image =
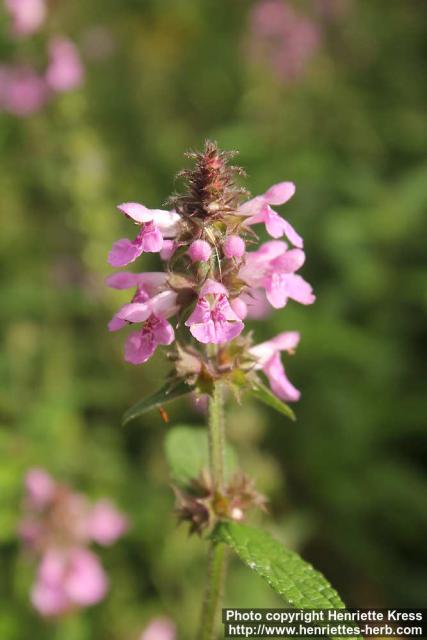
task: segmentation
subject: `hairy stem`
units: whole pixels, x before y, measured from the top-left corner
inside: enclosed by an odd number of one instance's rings
[[[215,492],[222,492],[224,484],[224,449],[225,443],[223,403],[223,391],[221,383],[217,382],[214,387],[213,396],[210,400],[209,407],[208,440],[209,438],[209,457],[210,471]]]
[[[226,549],[224,544],[212,542],[209,550],[208,573],[205,595],[202,612],[200,631],[197,639],[204,640],[214,640],[216,635],[216,628],[219,617],[223,593],[226,569]],[[208,427],[210,472],[215,492],[222,492],[224,485],[224,448],[225,442],[223,404],[223,391],[221,383],[216,383],[209,407],[209,422]]]

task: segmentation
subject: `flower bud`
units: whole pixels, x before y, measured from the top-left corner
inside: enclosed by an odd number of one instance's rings
[[[240,258],[244,255],[245,251],[245,244],[243,240],[239,236],[235,235],[231,235],[226,238],[223,247],[224,255],[228,258]]]
[[[208,242],[199,239],[194,241],[190,246],[188,250],[188,254],[193,262],[201,261],[206,262],[208,261],[210,257],[212,252],[211,247]]]

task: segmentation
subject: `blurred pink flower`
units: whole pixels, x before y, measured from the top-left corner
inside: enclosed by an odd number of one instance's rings
[[[38,30],[44,21],[47,13],[45,0],[4,0],[5,7],[12,19],[12,33],[17,36],[25,37],[30,35]]]
[[[281,0],[262,0],[255,4],[250,13],[250,39],[249,48],[253,58],[268,63],[279,78],[284,81],[293,81],[303,74],[308,63],[317,50],[320,42],[321,34],[315,22],[297,13],[289,3]]]
[[[66,92],[77,88],[82,84],[84,77],[84,68],[77,48],[73,42],[65,37],[55,37],[50,41],[49,48],[49,64],[46,73],[46,81],[48,85],[53,91],[60,92]]]
[[[62,614],[76,606],[88,606],[99,602],[105,595],[108,585],[108,580],[96,555],[82,547],[62,550],[56,549],[49,549],[42,558],[38,569],[36,582],[32,590],[31,597],[32,604],[42,615],[53,616]]]
[[[44,80],[39,74],[30,67],[24,66],[2,66],[0,69],[0,109],[19,117],[26,117],[40,110],[44,105],[48,98],[48,89]]]
[[[53,479],[44,469],[38,468],[32,468],[27,474],[25,480],[25,485],[29,504],[35,509],[39,510],[47,506],[52,501],[55,490],[55,483]]]
[[[87,530],[90,537],[96,542],[103,545],[109,545],[113,543],[127,531],[128,527],[128,521],[126,517],[116,509],[114,505],[108,499],[104,499],[97,502],[89,513],[87,521]]]
[[[175,626],[172,621],[168,618],[164,617],[159,617],[151,620],[148,625],[142,633],[139,640],[175,640],[176,636],[176,630]]]
[[[36,580],[31,593],[31,599],[34,607],[44,616],[56,616],[80,606],[88,606],[94,604],[103,598],[107,590],[108,580],[96,555],[87,548],[91,540],[107,545],[117,540],[128,528],[127,518],[107,499],[101,500],[92,506],[84,496],[57,482],[43,469],[35,468],[28,471],[25,480],[26,493],[24,505],[25,514],[19,526],[18,531],[22,541],[39,561]]]

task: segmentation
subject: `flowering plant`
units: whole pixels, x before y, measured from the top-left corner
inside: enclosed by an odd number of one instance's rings
[[[126,267],[146,252],[159,254],[163,265],[162,271],[146,273],[119,271],[109,277],[107,283],[112,288],[134,290],[131,300],[117,311],[109,324],[110,332],[132,327],[125,343],[125,360],[135,365],[147,362],[159,347],[165,347],[171,368],[167,381],[157,393],[140,401],[124,415],[124,424],[156,406],[162,410],[166,403],[191,392],[209,397],[208,438],[198,430],[177,427],[168,434],[166,447],[168,460],[178,481],[175,491],[178,517],[189,522],[191,532],[205,533],[211,541],[207,591],[202,616],[200,639],[213,638],[225,573],[225,545],[229,546],[292,605],[318,607],[343,606],[341,600],[322,575],[265,533],[242,524],[246,509],[265,506],[265,499],[256,490],[252,481],[242,472],[231,473],[225,435],[223,404],[225,391],[230,391],[239,402],[245,394],[250,394],[293,420],[295,415],[287,403],[298,401],[300,393],[288,379],[280,357],[282,353],[292,354],[299,343],[299,332],[283,332],[265,342],[253,344],[252,332],[244,334],[246,317],[259,316],[259,305],[282,309],[290,299],[307,306],[316,300],[310,284],[298,273],[305,261],[302,237],[272,208],[287,203],[296,191],[293,182],[283,182],[273,185],[264,194],[251,198],[234,180],[244,175],[243,170],[228,163],[235,153],[220,151],[214,142],[206,142],[203,152],[186,154],[195,164],[177,175],[185,182],[185,191],[169,199],[170,209],[150,209],[134,201],[121,204],[117,209],[139,228],[135,239],[120,239],[112,247],[108,260],[113,267]],[[258,246],[257,225],[263,225],[272,239]]]

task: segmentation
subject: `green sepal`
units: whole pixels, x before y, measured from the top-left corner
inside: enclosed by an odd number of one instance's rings
[[[256,381],[253,387],[249,390],[249,394],[268,406],[272,408],[294,421],[297,419],[292,409],[269,390],[264,384],[259,381]]]

